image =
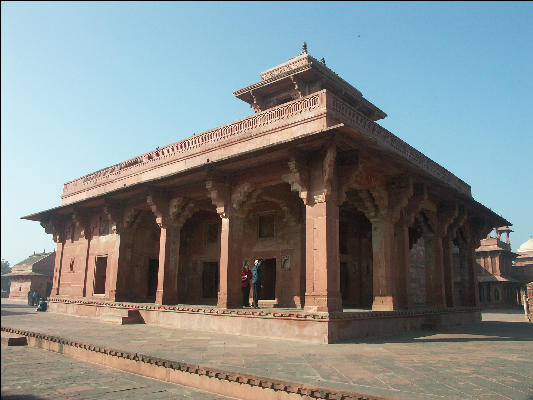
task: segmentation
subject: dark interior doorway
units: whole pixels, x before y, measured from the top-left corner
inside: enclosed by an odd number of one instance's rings
[[[202,281],[202,298],[215,298],[218,296],[219,274],[218,262],[203,262]]]
[[[147,297],[152,300],[155,300],[156,293],[158,281],[158,277],[159,261],[158,259],[151,258],[149,261],[148,274]]]
[[[107,271],[107,257],[96,257],[95,266],[94,294],[105,294],[106,273]]]
[[[261,299],[266,300],[275,300],[276,298],[275,288],[276,282],[276,261],[275,257],[270,259],[265,259],[262,268],[262,283],[263,287],[261,293]]]

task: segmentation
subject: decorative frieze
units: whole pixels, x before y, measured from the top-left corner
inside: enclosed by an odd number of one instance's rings
[[[243,119],[199,134],[123,162],[77,179],[64,184],[63,197],[97,184],[98,182],[110,179],[116,179],[120,176],[127,175],[133,171],[145,168],[157,161],[168,159],[178,159],[189,156],[217,143],[245,134],[253,135],[255,131],[259,131],[282,120],[290,119],[304,112],[319,108],[325,104],[324,98],[325,90],[300,99],[278,106]]]

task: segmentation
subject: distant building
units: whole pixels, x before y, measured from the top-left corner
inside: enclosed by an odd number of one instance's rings
[[[55,252],[45,253],[35,253],[24,260],[13,266],[12,271],[4,276],[9,278],[11,282],[9,298],[14,299],[27,299],[27,295],[30,290],[34,290],[38,292],[41,297],[50,295],[52,285],[52,281],[55,259]]]
[[[514,265],[513,273],[514,277],[522,282],[526,283],[533,282],[533,239],[532,237],[520,246],[516,252],[518,256],[515,260]]]
[[[521,305],[521,292],[524,291],[527,283],[533,281],[533,238],[522,245],[516,253],[511,251],[510,240],[509,236],[512,231],[509,227],[505,226],[493,229],[494,237],[489,234],[485,239],[481,240],[481,245],[476,250],[476,256],[478,267],[478,285],[480,305],[486,307],[517,306]],[[503,242],[503,234],[507,236]]]

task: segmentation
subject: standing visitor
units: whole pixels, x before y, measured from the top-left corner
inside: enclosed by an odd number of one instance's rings
[[[39,295],[39,293],[35,290],[33,291],[32,302],[32,306],[34,306],[38,305]]]
[[[263,259],[257,259],[254,261],[254,265],[252,269],[252,274],[253,296],[253,301],[252,308],[258,308],[258,301],[260,297],[260,292],[262,284],[261,268],[263,264]]]
[[[247,308],[250,307],[249,303],[250,285],[252,274],[249,268],[247,260],[241,270],[241,282],[242,300],[243,308]]]
[[[29,290],[27,294],[27,303],[29,306],[32,305],[32,300],[33,294],[31,290]]]

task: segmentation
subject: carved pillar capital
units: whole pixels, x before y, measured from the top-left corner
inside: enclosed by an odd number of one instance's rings
[[[120,202],[111,200],[112,199],[106,199],[104,202],[103,212],[109,221],[113,233],[120,233],[120,226],[122,222],[122,207],[120,206]]]
[[[53,241],[56,243],[64,243],[66,239],[65,230],[65,220],[58,218],[54,216],[51,216],[46,219],[40,221],[40,225],[44,228],[47,234],[52,234]]]
[[[325,201],[332,197],[332,195],[336,194],[337,185],[336,178],[336,169],[337,147],[336,143],[333,139],[327,146],[323,161],[323,196]]]
[[[211,199],[212,203],[216,208],[217,212],[223,219],[227,213],[229,216],[230,194],[230,188],[228,184],[219,180],[209,179],[206,182],[206,188],[208,192]]]
[[[388,198],[388,206],[390,215],[393,222],[398,222],[402,214],[402,212],[408,205],[410,199],[414,193],[414,187],[412,178],[408,176],[398,176],[389,181],[387,186]]]
[[[85,238],[88,240],[90,240],[92,236],[94,228],[90,223],[90,218],[89,214],[85,211],[75,207],[72,217],[72,221],[75,227],[80,229],[80,233],[81,237]]]
[[[455,202],[449,204],[442,202],[438,205],[437,217],[438,219],[438,229],[436,233],[442,238],[447,237],[449,229],[458,216],[459,214],[459,205]]]
[[[165,227],[170,222],[169,207],[169,197],[167,192],[151,189],[147,195],[146,200],[151,210],[155,214],[156,222],[160,228]]]

